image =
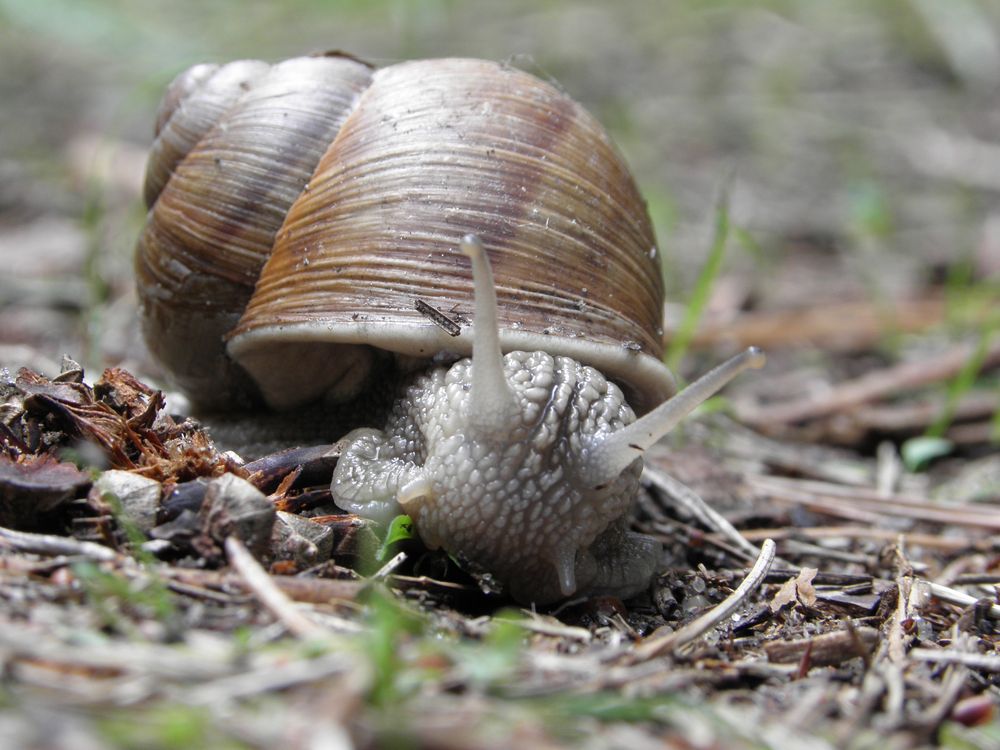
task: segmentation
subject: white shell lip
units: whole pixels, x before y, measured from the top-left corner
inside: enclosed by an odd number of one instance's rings
[[[228,352],[254,379],[271,408],[292,408],[320,398],[336,398],[337,385],[347,379],[356,384],[369,374],[358,369],[368,366],[353,359],[359,350],[370,347],[428,360],[444,351],[463,356],[471,356],[473,330],[466,326],[458,336],[452,337],[433,324],[415,326],[383,321],[357,320],[344,323],[331,321],[264,326],[235,335],[228,343]],[[572,358],[596,369],[623,388],[631,406],[641,415],[674,394],[677,389],[673,375],[663,362],[650,354],[623,344],[619,346],[528,331],[501,329],[502,351],[543,351]],[[344,398],[360,388],[346,390]],[[325,342],[329,347],[316,347]]]

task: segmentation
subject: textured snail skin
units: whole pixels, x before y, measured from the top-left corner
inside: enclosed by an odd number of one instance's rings
[[[661,547],[653,539],[624,531],[624,520],[638,488],[641,461],[637,457],[605,479],[595,478],[587,459],[609,434],[636,420],[621,391],[596,370],[567,357],[520,351],[501,356],[495,288],[489,260],[478,238],[470,235],[462,240],[462,251],[472,259],[476,304],[473,357],[422,374],[396,403],[383,431],[362,428],[349,434],[330,486],[336,502],[343,509],[385,522],[401,512],[411,516],[422,539],[430,548],[442,548],[507,585],[515,600],[544,605],[579,591],[607,589],[625,597],[648,584]],[[600,549],[600,560],[590,549]]]
[[[626,531],[625,524],[638,488],[642,453],[696,406],[745,368],[762,366],[764,356],[752,348],[718,368],[637,422],[620,389],[593,368],[566,357],[539,352],[512,352],[502,357],[496,322],[496,300],[488,259],[478,239],[469,235],[462,242],[462,251],[472,258],[476,303],[473,357],[420,375],[397,401],[383,430],[361,429],[348,434],[330,488],[340,508],[384,522],[403,512],[411,517],[421,538],[430,548],[442,548],[477,569],[490,572],[521,603],[547,604],[577,593],[606,593],[627,597],[646,587],[657,565],[661,545],[652,538]]]
[[[385,521],[402,512],[411,516],[422,539],[430,548],[442,548],[505,582],[516,600],[545,604],[581,591],[604,590],[625,597],[646,586],[655,567],[660,546],[654,540],[624,531],[622,524],[635,496],[642,462],[638,458],[604,487],[589,487],[582,462],[594,441],[635,419],[619,388],[594,369],[564,357],[553,357],[543,352],[514,352],[504,356],[505,376],[513,386],[518,404],[518,419],[494,430],[469,424],[471,360],[465,359],[448,368],[437,368],[418,378],[394,407],[383,431],[360,430],[347,435],[348,446],[339,459],[333,484],[336,501],[343,509]],[[590,551],[600,537],[601,560]]]

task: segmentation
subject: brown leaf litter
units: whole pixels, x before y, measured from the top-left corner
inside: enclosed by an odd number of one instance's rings
[[[624,603],[611,597],[568,602],[548,613],[521,612],[521,645],[485,695],[462,662],[465,645],[476,641],[485,661],[505,598],[484,591],[452,561],[410,540],[375,561],[379,543],[369,523],[342,513],[330,501],[328,485],[337,452],[328,445],[283,451],[244,465],[236,455],[219,453],[198,423],[164,414],[162,396],[122,370],[109,370],[90,388],[76,369],[53,380],[23,369],[4,397],[0,470],[5,528],[0,528],[0,598],[12,605],[0,618],[0,650],[19,690],[71,689],[83,705],[98,705],[109,694],[129,703],[222,696],[246,713],[246,698],[288,688],[305,700],[319,700],[329,684],[358,708],[342,721],[362,738],[378,700],[372,663],[341,644],[319,658],[289,654],[277,663],[258,653],[242,666],[227,660],[224,644],[239,627],[309,640],[373,637],[368,599],[382,589],[435,636],[428,642],[400,623],[388,647],[401,674],[433,672],[420,695],[401,699],[395,710],[419,737],[464,737],[463,746],[480,746],[461,730],[472,716],[503,715],[516,700],[615,699],[635,703],[708,700],[704,710],[782,710],[788,728],[799,722],[823,729],[835,745],[851,744],[875,721],[899,748],[932,741],[945,721],[972,724],[989,721],[996,691],[1000,564],[996,502],[931,500],[923,488],[900,475],[878,491],[879,465],[849,452],[761,437],[717,416],[690,423],[675,450],[661,444],[650,451],[636,527],[665,543],[668,566],[645,595]],[[110,632],[114,647],[72,648],[50,621]],[[664,742],[679,742],[692,730],[664,704],[650,727]],[[512,728],[554,741],[544,724],[526,715],[509,718]],[[95,455],[106,468],[99,474],[78,469],[68,459]],[[132,594],[94,593],[104,580],[120,580]],[[170,642],[180,639],[199,656],[175,658]],[[151,483],[128,501],[129,476]],[[754,731],[744,727],[731,746],[747,748]],[[442,638],[453,645],[430,654],[427,647]]]

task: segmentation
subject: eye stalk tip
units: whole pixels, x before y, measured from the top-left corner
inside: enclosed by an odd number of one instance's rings
[[[661,438],[699,405],[717,392],[739,374],[748,369],[758,369],[764,366],[766,358],[762,350],[752,346],[713,369],[666,402],[636,421],[608,435],[595,449],[595,454],[602,458],[593,465],[601,467],[593,479],[594,485],[609,481],[615,477],[647,448]]]
[[[749,368],[756,369],[761,369],[766,363],[766,356],[762,349],[756,346],[751,346],[745,351],[744,355],[746,359],[746,363]]]
[[[474,259],[482,256],[484,249],[482,242],[478,235],[471,233],[464,235],[460,243],[460,251],[466,256]]]

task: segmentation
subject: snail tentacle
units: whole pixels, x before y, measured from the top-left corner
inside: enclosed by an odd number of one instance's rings
[[[618,476],[622,470],[663,437],[704,401],[712,396],[739,374],[748,369],[759,369],[765,365],[766,357],[758,347],[750,347],[710,371],[676,395],[633,423],[598,440],[592,449],[590,459],[593,485],[598,486]]]
[[[504,373],[504,361],[501,347],[497,314],[497,301],[491,266],[482,243],[478,236],[471,234],[464,236],[460,244],[461,252],[471,259],[474,288],[475,318],[473,338],[472,377],[469,418],[470,424],[490,435],[502,435],[508,432],[517,417],[518,405],[513,391]]]

